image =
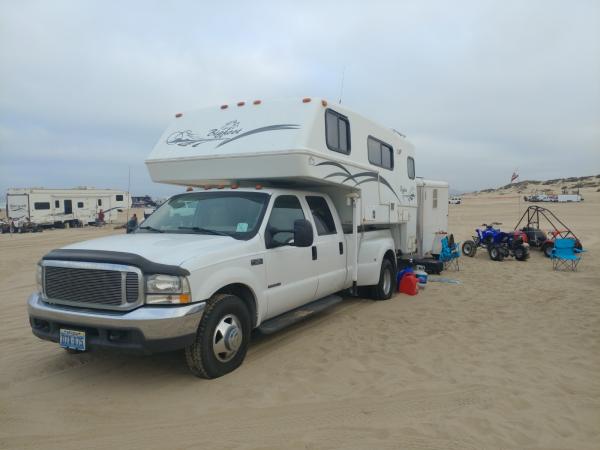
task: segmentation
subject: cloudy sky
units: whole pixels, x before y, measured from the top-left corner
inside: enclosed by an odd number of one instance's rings
[[[241,100],[312,96],[337,101],[344,71],[343,104],[405,134],[417,145],[417,175],[447,180],[456,191],[505,185],[516,167],[524,180],[600,174],[600,2],[595,0],[561,1],[337,1],[208,2],[204,1],[22,1],[0,1],[0,191],[19,186],[71,187],[83,185],[126,189],[129,167],[133,194],[165,195],[181,190],[152,183],[142,162],[176,111]]]

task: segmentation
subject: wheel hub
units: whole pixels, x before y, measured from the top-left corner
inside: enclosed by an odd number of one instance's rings
[[[220,362],[228,362],[236,355],[243,342],[243,334],[241,325],[239,320],[234,314],[228,314],[221,319],[215,329],[212,342],[214,355]]]

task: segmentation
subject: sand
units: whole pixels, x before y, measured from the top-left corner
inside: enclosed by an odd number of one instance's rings
[[[462,281],[460,285],[432,283],[416,297],[398,295],[386,303],[350,298],[325,313],[270,337],[255,337],[242,368],[212,382],[191,377],[179,352],[145,357],[98,352],[70,356],[55,344],[39,341],[29,330],[25,302],[34,285],[34,263],[46,252],[61,245],[121,231],[106,229],[59,230],[19,236],[0,235],[0,297],[3,309],[0,331],[0,449],[285,449],[600,449],[600,194],[589,191],[583,204],[550,205],[579,235],[588,251],[578,273],[553,273],[550,261],[535,251],[528,262],[492,262],[483,251],[472,259],[462,257],[460,272],[445,272],[445,276]],[[520,212],[517,196],[491,196],[466,197],[462,205],[450,206],[450,225],[458,240],[467,239],[476,225],[494,220],[513,226]]]

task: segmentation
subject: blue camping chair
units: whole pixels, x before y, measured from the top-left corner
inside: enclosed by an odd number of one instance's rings
[[[444,237],[441,242],[442,246],[441,252],[439,255],[439,260],[443,263],[444,269],[454,268],[458,271],[460,270],[459,263],[460,251],[460,247],[459,243],[453,242],[453,236],[450,234],[451,238],[449,241],[448,237]]]
[[[554,246],[551,254],[551,258],[554,270],[569,270],[576,271],[578,263],[581,259],[581,254],[585,250],[575,248],[575,239],[569,238],[560,238],[554,240]]]

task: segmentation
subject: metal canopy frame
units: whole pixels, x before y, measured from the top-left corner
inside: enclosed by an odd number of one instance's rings
[[[579,240],[569,227],[568,227],[550,210],[546,208],[538,206],[529,206],[514,228],[515,231],[520,228],[522,222],[526,219],[526,226],[531,228],[540,229],[540,214],[553,228],[556,233],[555,237],[565,238],[570,237],[574,238],[578,243]],[[558,223],[563,229],[558,228],[555,223]]]

